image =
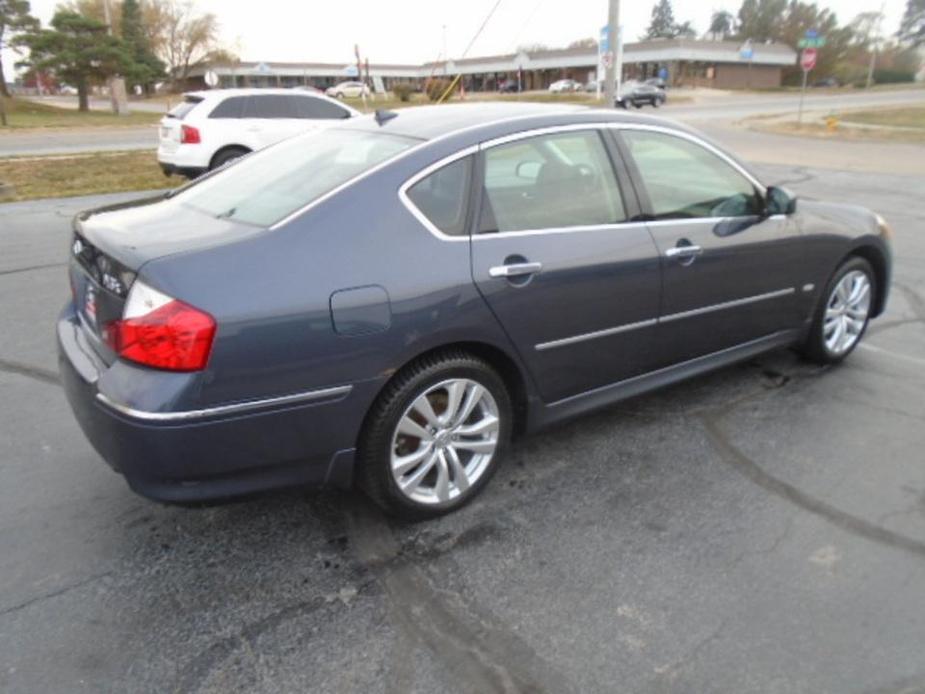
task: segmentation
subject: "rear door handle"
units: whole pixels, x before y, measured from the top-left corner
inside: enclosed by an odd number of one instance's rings
[[[665,251],[665,256],[669,258],[679,258],[683,259],[696,257],[701,254],[703,250],[702,247],[694,245],[687,245],[685,246],[677,246],[670,248]]]
[[[491,267],[489,270],[489,275],[494,278],[508,278],[536,274],[542,270],[542,263],[538,262],[525,262],[523,263],[516,263]]]

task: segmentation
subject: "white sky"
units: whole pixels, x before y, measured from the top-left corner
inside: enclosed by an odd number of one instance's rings
[[[196,0],[196,7],[219,16],[222,36],[228,47],[246,60],[285,61],[352,62],[354,43],[359,43],[362,55],[372,62],[419,63],[436,59],[442,50],[444,25],[449,57],[459,57],[496,0],[262,0],[258,3],[230,0]],[[607,0],[502,0],[498,10],[468,55],[473,56],[511,52],[517,45],[539,43],[558,48],[582,37],[596,36],[606,20]],[[741,0],[711,0],[707,2],[673,2],[677,21],[691,20],[699,34],[707,29],[712,12],[721,8],[736,13]],[[621,12],[627,41],[635,41],[648,25],[653,0],[623,0]],[[879,9],[876,0],[830,0],[817,3],[835,10],[841,24],[851,20],[859,11]],[[884,34],[888,36],[896,32],[906,0],[884,0]],[[33,13],[47,24],[59,0],[32,0]],[[5,66],[10,76],[15,57],[5,54]]]

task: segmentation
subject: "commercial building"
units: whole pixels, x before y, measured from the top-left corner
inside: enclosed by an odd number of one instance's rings
[[[669,83],[676,86],[698,86],[720,88],[767,88],[781,85],[783,68],[795,65],[798,54],[790,47],[782,44],[753,44],[750,58],[738,42],[678,38],[652,40],[625,44],[623,69],[625,78],[644,78],[667,73]],[[462,75],[464,86],[471,91],[491,91],[507,80],[519,81],[523,90],[545,89],[556,80],[569,78],[584,82],[595,79],[597,74],[598,54],[596,48],[573,48],[517,52],[508,54],[427,63],[420,65],[369,64],[369,79],[387,89],[397,82],[409,82],[419,85],[433,77]],[[331,63],[240,62],[235,64],[217,64],[193,70],[187,87],[192,88],[204,86],[203,76],[208,68],[217,73],[221,87],[310,85],[323,88],[356,75],[356,66]]]

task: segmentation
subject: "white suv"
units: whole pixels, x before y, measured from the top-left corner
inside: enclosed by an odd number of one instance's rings
[[[175,173],[192,178],[252,151],[257,150],[299,133],[329,126],[335,121],[361,115],[355,109],[323,95],[300,90],[280,89],[225,89],[186,93],[183,101],[176,106],[160,121],[158,156],[159,163],[166,176]]]

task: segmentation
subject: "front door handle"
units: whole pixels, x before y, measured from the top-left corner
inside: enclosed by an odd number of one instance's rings
[[[493,278],[509,278],[535,274],[542,270],[542,263],[538,262],[521,262],[491,267],[488,274]]]
[[[686,245],[682,246],[677,246],[670,248],[665,251],[665,256],[669,258],[688,259],[692,259],[702,253],[703,251],[702,247],[694,245]]]

